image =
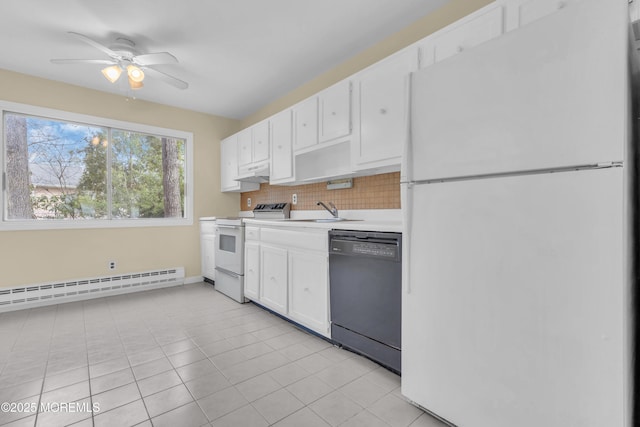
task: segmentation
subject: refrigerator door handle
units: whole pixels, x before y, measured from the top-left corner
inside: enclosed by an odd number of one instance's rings
[[[413,174],[411,168],[412,149],[411,124],[411,111],[412,106],[411,95],[411,91],[412,73],[406,81],[407,91],[407,105],[406,109],[407,113],[405,116],[405,123],[406,129],[402,155],[401,160],[401,173],[400,182],[410,182],[413,178]]]
[[[410,270],[411,262],[411,247],[412,229],[413,207],[413,190],[414,184],[410,182],[403,185],[403,190],[401,194],[402,199],[401,203],[402,207],[404,228],[403,237],[403,279],[405,291],[409,295],[411,292]]]

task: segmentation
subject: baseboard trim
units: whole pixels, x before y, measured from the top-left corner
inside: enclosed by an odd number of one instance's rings
[[[191,276],[185,278],[184,283],[186,285],[192,284],[201,283],[205,280],[203,276]]]

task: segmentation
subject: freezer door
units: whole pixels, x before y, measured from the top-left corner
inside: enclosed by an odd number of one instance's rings
[[[620,1],[585,0],[571,5],[552,15],[413,74],[411,86],[412,94],[411,126],[413,155],[409,154],[410,169],[414,174],[406,179],[423,180],[572,166],[622,160],[627,124],[627,4]]]
[[[458,426],[497,427],[579,426],[584,427],[624,426],[624,392],[629,390],[624,369],[625,270],[623,218],[623,169],[606,169],[417,185],[413,189],[414,217],[412,239],[407,259],[411,282],[403,293],[402,346],[402,393],[413,401]]]

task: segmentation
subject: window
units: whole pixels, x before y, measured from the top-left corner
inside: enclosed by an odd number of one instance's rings
[[[191,187],[191,158],[192,136],[188,133],[15,104],[1,103],[3,131],[3,209],[2,228],[112,227],[116,226],[193,224],[190,215],[192,202],[187,190]]]

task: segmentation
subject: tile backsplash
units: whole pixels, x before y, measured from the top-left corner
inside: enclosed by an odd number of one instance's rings
[[[260,189],[256,191],[241,193],[241,210],[250,211],[259,203],[291,202],[293,194],[297,194],[298,201],[297,205],[291,205],[291,210],[310,210],[323,209],[316,205],[317,201],[333,202],[339,210],[378,209],[400,209],[400,172],[394,172],[370,176],[353,178],[353,188],[347,189],[327,190],[327,182],[293,186],[272,186],[268,184],[261,184]],[[251,207],[247,206],[247,198],[251,198]]]

